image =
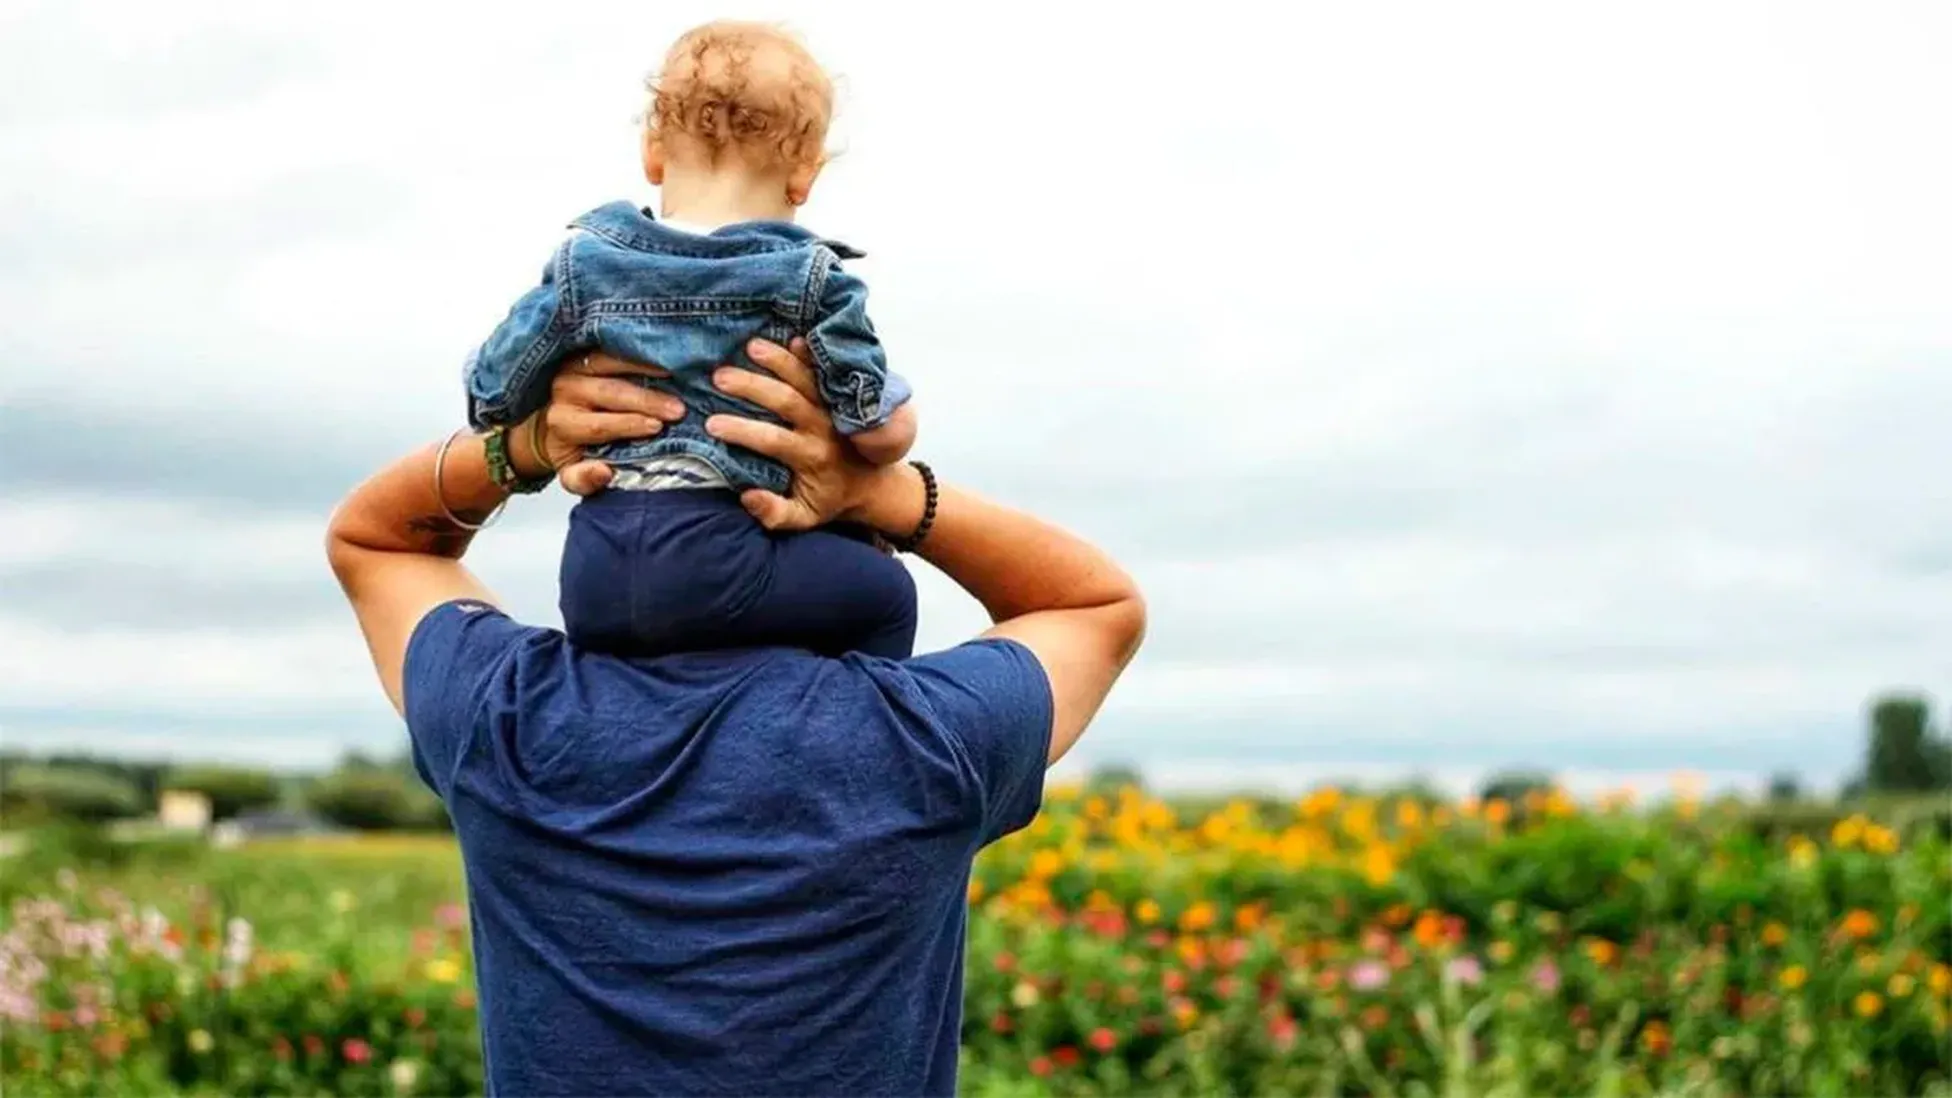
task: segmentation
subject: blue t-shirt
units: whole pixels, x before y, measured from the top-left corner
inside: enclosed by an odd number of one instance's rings
[[[980,847],[1029,823],[1040,803],[1052,714],[1049,682],[1032,653],[1014,641],[982,640],[902,662],[855,655],[833,660],[786,648],[694,653],[634,661],[571,648],[557,631],[523,626],[484,604],[458,600],[435,609],[416,628],[405,659],[405,705],[417,768],[446,804],[458,835],[468,881],[488,1087],[502,1094],[950,1095],[956,1090],[968,874]]]

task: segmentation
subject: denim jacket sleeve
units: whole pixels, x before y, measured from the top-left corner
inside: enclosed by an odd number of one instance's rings
[[[815,361],[821,393],[841,435],[853,435],[885,424],[894,411],[913,396],[908,381],[887,369],[885,355],[866,308],[867,288],[863,281],[842,269],[833,253],[824,249],[817,260],[825,269],[824,277],[814,280],[819,290],[807,336]]]
[[[563,289],[571,241],[565,239],[543,272],[541,283],[521,296],[486,340],[469,357],[465,368],[469,424],[476,429],[518,422],[546,403],[550,373],[546,368],[564,353],[566,340],[574,326],[567,322]]]

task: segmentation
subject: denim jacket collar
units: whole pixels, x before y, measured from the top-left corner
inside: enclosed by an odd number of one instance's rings
[[[862,258],[865,253],[844,243],[824,238],[793,222],[774,220],[751,221],[725,226],[706,236],[664,227],[647,211],[624,201],[615,201],[587,212],[570,223],[570,227],[596,233],[624,247],[650,252],[705,257],[722,257],[784,250],[818,244],[833,250],[841,259]]]

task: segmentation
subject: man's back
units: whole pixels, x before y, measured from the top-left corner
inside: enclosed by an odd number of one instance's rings
[[[983,641],[903,663],[859,657],[828,661],[790,650],[699,653],[635,663],[570,649],[555,632],[520,626],[480,603],[457,601],[421,621],[407,652],[404,700],[417,763],[453,814],[469,876],[490,1088],[507,1093],[942,1094],[954,1091],[968,866],[983,843],[1027,823],[1039,801],[1051,715],[1049,687],[1035,657],[1011,641]]]

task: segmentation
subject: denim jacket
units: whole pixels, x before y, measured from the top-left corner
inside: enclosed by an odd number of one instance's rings
[[[736,488],[759,487],[785,493],[791,480],[784,464],[713,438],[703,430],[707,416],[728,412],[779,423],[772,413],[722,393],[710,382],[713,369],[728,364],[765,372],[745,355],[744,346],[755,336],[784,344],[796,335],[805,336],[814,356],[820,391],[839,431],[848,436],[883,424],[912,394],[908,382],[886,369],[884,354],[866,310],[866,285],[838,263],[864,254],[787,221],[744,221],[703,236],[666,227],[627,202],[612,202],[577,218],[535,287],[525,294],[465,365],[469,423],[477,428],[518,423],[546,403],[555,369],[578,352],[601,350],[624,360],[657,365],[671,372],[668,379],[638,379],[684,400],[688,414],[653,438],[608,444],[592,454],[615,465],[632,465],[665,455],[682,454],[704,458]]]

